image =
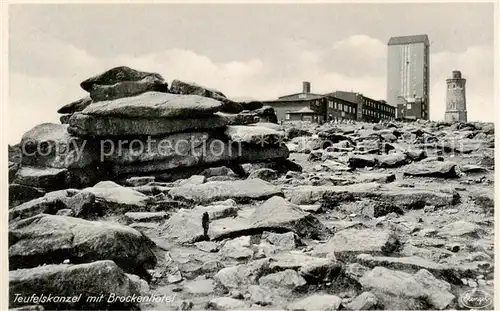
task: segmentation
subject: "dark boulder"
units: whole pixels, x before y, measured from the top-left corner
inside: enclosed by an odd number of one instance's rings
[[[72,114],[76,112],[82,111],[84,109],[89,105],[92,103],[92,98],[88,95],[76,101],[70,103],[60,108],[57,112],[61,114]]]
[[[360,168],[367,167],[374,167],[377,163],[377,159],[375,156],[365,155],[355,155],[353,156],[352,156],[348,159],[348,163],[350,167]]]
[[[21,204],[37,198],[42,197],[46,192],[41,189],[24,185],[14,184],[9,184],[9,207],[11,208],[17,206]]]
[[[147,269],[153,268],[156,264],[156,258],[153,252],[154,242],[139,232],[129,227],[113,223],[90,221],[72,217],[41,214],[29,218],[14,222],[9,225],[9,269],[29,268],[44,264],[60,263],[67,259],[74,263],[82,263],[110,259],[127,272],[148,277]]]
[[[69,119],[71,118],[72,114],[67,114],[60,116],[60,118],[59,119],[61,124],[69,124]]]
[[[245,101],[243,102],[238,102],[243,108],[245,110],[254,110],[259,109],[263,107],[263,103],[260,101]]]
[[[404,173],[404,175],[410,176],[427,177],[455,178],[459,177],[459,172],[457,164],[453,162],[445,161],[441,162],[437,161],[433,162],[415,163],[408,167]]]
[[[402,153],[393,153],[385,155],[384,155],[377,157],[377,165],[382,168],[394,168],[399,167],[405,165],[409,163],[409,160],[406,154]]]
[[[147,77],[150,77],[156,80],[163,81],[163,77],[157,73],[153,73],[138,71],[133,69],[126,66],[120,66],[108,70],[100,74],[90,78],[80,83],[80,85],[85,91],[90,92],[94,85],[112,85],[120,82],[127,81],[138,81],[142,80]]]
[[[90,96],[94,102],[102,101],[134,96],[150,91],[155,92],[159,92],[168,93],[168,86],[163,80],[159,80],[153,77],[149,76],[139,81],[127,81],[119,82],[115,84],[111,85],[94,85],[90,92]]]
[[[210,89],[200,85],[190,82],[186,82],[178,80],[173,80],[170,90],[171,93],[187,95],[197,95],[214,99],[218,100],[223,103],[221,111],[231,113],[238,113],[244,110],[243,106],[237,102],[229,99],[221,92],[214,89]]]

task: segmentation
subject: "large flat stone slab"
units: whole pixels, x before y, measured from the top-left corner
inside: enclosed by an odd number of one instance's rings
[[[249,221],[252,229],[262,229],[276,231],[291,231],[304,238],[324,238],[328,236],[328,230],[316,217],[309,213],[305,212],[298,206],[285,200],[283,197],[276,196],[269,199],[258,207],[249,218]]]
[[[450,187],[443,187],[439,188],[433,187],[417,186],[410,188],[399,187],[393,184],[386,184],[379,192],[375,193],[374,198],[382,201],[389,202],[406,210],[417,209],[423,208],[427,205],[442,206],[451,206],[459,203],[460,199],[460,195],[454,190],[450,189]]]
[[[282,271],[287,269],[302,270],[307,270],[307,266],[316,266],[321,265],[325,266],[330,265],[336,261],[329,258],[323,258],[311,256],[297,251],[289,251],[287,252],[280,252],[276,254],[271,256],[272,261],[270,265],[270,269],[274,271]]]
[[[435,276],[454,284],[461,285],[462,283],[460,279],[466,276],[466,271],[463,269],[456,269],[449,265],[437,263],[426,259],[414,256],[404,257],[372,256],[368,254],[361,254],[356,257],[356,261],[365,266],[372,268],[379,266],[397,270],[401,270],[407,272],[417,272],[421,269],[425,269],[431,272]]]
[[[276,130],[269,128],[261,126],[230,125],[225,129],[225,134],[231,142],[244,143],[261,146],[262,148],[283,142],[284,132],[280,132]]]
[[[100,203],[106,207],[107,211],[111,213],[126,212],[130,211],[132,212],[143,211],[146,207],[150,199],[148,196],[130,188],[121,186],[111,181],[102,181],[91,187],[89,187],[84,189],[81,191],[93,194]]]
[[[281,189],[267,182],[257,179],[246,179],[248,180],[226,181],[217,181],[209,182],[199,185],[180,187],[176,187],[170,190],[169,194],[175,198],[202,203],[210,202],[220,200],[233,199],[236,201],[263,200],[276,195],[282,195]]]
[[[159,136],[154,138],[129,140],[125,142],[121,142],[121,146],[117,147],[120,141],[115,142],[111,141],[102,143],[102,158],[104,162],[122,166],[148,162],[153,162],[172,163],[171,168],[186,166],[196,165],[210,149],[207,143],[209,136],[209,132],[186,132],[184,133],[176,133],[164,136]]]
[[[212,114],[218,111],[222,105],[219,101],[212,99],[195,95],[182,95],[158,92],[147,92],[140,95],[93,103],[85,108],[81,113],[97,116],[133,118],[187,118]]]
[[[377,255],[391,254],[396,251],[399,245],[399,240],[397,236],[394,232],[389,230],[367,229],[346,229],[338,232],[324,244],[320,244],[315,247],[312,252],[312,256],[320,256],[325,257],[332,253],[333,253],[336,258],[345,261],[354,259],[358,255],[362,253]]]
[[[192,209],[181,209],[170,217],[159,229],[160,235],[166,239],[179,243],[193,243],[207,239],[208,230],[210,225],[220,219],[232,219],[232,216],[237,216],[237,211],[236,204],[231,200],[221,202],[216,202],[212,205],[204,206],[197,206]]]
[[[377,159],[377,166],[383,168],[394,168],[402,166],[408,164],[409,160],[406,154],[398,152],[399,153],[393,153],[385,155],[378,156],[376,159]]]
[[[80,191],[75,189],[63,189],[65,190],[60,190],[49,192],[44,195],[43,196],[23,203],[10,209],[9,210],[9,220],[18,219],[28,218],[42,213],[50,214],[51,212],[55,214],[59,209],[65,208],[69,207],[64,204],[66,199],[76,195]]]
[[[295,301],[291,303],[287,306],[287,310],[294,311],[333,311],[339,309],[342,303],[342,299],[338,296],[325,294],[314,294],[305,298]]]
[[[239,164],[252,162],[260,162],[272,159],[287,159],[289,152],[286,146],[271,146],[268,148],[261,148],[260,146],[242,145],[237,144],[210,138],[204,142],[204,136],[196,137],[196,135],[186,140],[180,139],[172,140],[182,143],[177,145],[173,144],[173,148],[169,149],[168,145],[163,145],[163,150],[153,148],[148,152],[138,153],[122,152],[122,156],[117,157],[113,154],[109,156],[107,161],[112,163],[111,170],[114,175],[135,174],[142,174],[150,172],[159,172],[173,170],[177,170],[181,168],[214,166],[227,165],[227,163]],[[177,135],[182,136],[183,132]]]
[[[379,183],[371,182],[373,183],[368,183],[344,186],[300,186],[292,188],[285,188],[284,191],[285,197],[293,203],[304,205],[317,203],[319,201],[326,195],[338,193],[347,193],[355,196],[362,197],[373,195],[378,190],[382,187]]]
[[[388,183],[392,182],[396,180],[396,178],[395,174],[387,173],[365,173],[358,176],[356,178],[356,182],[359,183],[369,183],[373,182],[382,183]]]
[[[301,276],[296,271],[291,269],[286,270],[270,274],[264,276],[259,279],[259,284],[261,287],[266,288],[270,291],[285,294],[285,295],[299,289],[304,288],[307,283],[305,279]]]
[[[269,272],[269,265],[271,261],[269,258],[265,258],[252,261],[246,264],[241,264],[234,266],[221,269],[214,277],[214,279],[228,289],[245,289],[251,285],[256,285],[259,279],[263,276]]]
[[[249,215],[242,216],[240,213],[238,217],[230,218],[225,218],[216,220],[210,222],[209,232],[209,236],[210,240],[221,240],[223,239],[257,233],[252,230],[252,226],[248,220]],[[264,230],[256,230],[260,232]]]
[[[434,161],[436,162],[415,163],[405,169],[404,175],[410,176],[423,177],[432,177],[451,178],[455,178],[459,177],[459,173],[458,166],[456,163],[448,161]]]
[[[192,211],[181,209],[167,220],[167,221],[163,226],[159,228],[160,234],[167,239],[180,243],[193,243],[207,239],[204,225],[205,222],[207,227],[209,218],[210,217],[206,217],[204,222],[204,213],[197,211]]]
[[[410,188],[406,188],[400,187],[391,183],[387,184],[381,184],[374,182],[341,186],[301,186],[290,188],[283,188],[284,196],[293,203],[302,205],[313,204],[323,201],[327,202],[332,200],[336,204],[346,201],[361,199],[369,199],[389,203],[409,210],[422,208],[426,205],[443,206],[455,205],[459,202],[460,196],[456,191],[444,189],[439,189],[421,186]]]
[[[452,223],[447,224],[440,229],[437,233],[437,236],[451,239],[452,238],[467,238],[465,237],[474,238],[478,238],[483,235],[487,232],[479,225],[475,223],[463,220],[459,220]]]
[[[154,92],[161,92],[168,93],[168,85],[162,80],[157,79],[153,77],[145,77],[144,79],[137,81],[128,81],[118,82],[112,85],[94,85],[90,92],[90,96],[94,102],[110,100],[114,100],[120,98],[135,96],[149,91]]]
[[[422,269],[415,274],[411,274],[381,267],[376,267],[367,273],[359,280],[365,290],[369,290],[377,296],[384,304],[387,309],[413,309],[419,306],[420,302],[419,300],[424,299],[430,303],[433,308],[441,310],[449,306],[456,297],[451,293],[451,285],[435,278],[429,271]],[[401,303],[407,307],[401,308],[404,306],[397,303]]]
[[[9,219],[22,219],[37,215],[42,213],[55,215],[60,209],[70,209],[74,212],[73,216],[83,218],[90,216],[101,216],[105,214],[112,215],[122,214],[128,212],[134,212],[145,211],[150,201],[149,197],[131,188],[121,186],[111,181],[102,181],[91,187],[86,188],[82,190],[71,189],[59,190],[50,192],[39,198],[34,199],[14,207],[9,210]]]
[[[313,215],[303,211],[298,207],[286,201],[279,197],[273,197],[262,204],[258,207],[246,207],[239,210],[237,217],[231,217],[210,221],[209,236],[211,240],[220,240],[226,238],[232,238],[245,235],[261,234],[267,231],[280,232],[288,232],[279,236],[285,236],[291,234],[302,237],[313,238],[328,238],[329,232]],[[264,240],[269,234],[268,232],[263,237]]]
[[[43,168],[26,166],[22,166],[16,173],[14,179],[14,183],[33,187],[37,188],[41,188],[47,190],[57,190],[65,188],[68,180],[68,170],[63,168],[53,168],[49,167]]]
[[[116,116],[97,116],[80,113],[75,113],[70,117],[68,131],[72,134],[78,136],[106,136],[147,135],[156,136],[179,132],[224,128],[229,122],[229,118],[214,115],[199,117],[194,116],[186,119],[156,117],[158,118],[127,118]]]
[[[335,258],[323,258],[311,256],[297,251],[291,251],[287,252],[279,252],[270,256],[272,260],[269,268],[273,271],[282,271],[288,269],[297,270],[300,275],[310,283],[315,283],[330,279],[339,275],[341,270],[340,265]]]
[[[258,117],[256,113],[249,111],[243,111],[239,113],[231,113],[219,112],[215,113],[215,115],[220,116],[227,119],[228,121],[228,125],[247,125],[251,124],[255,122],[256,117]]]

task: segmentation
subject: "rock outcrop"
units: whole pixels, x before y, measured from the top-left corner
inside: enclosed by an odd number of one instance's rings
[[[82,82],[80,86],[91,94],[60,108],[58,112],[64,114],[64,124],[42,124],[27,132],[19,143],[23,154],[20,165],[10,165],[10,179],[18,184],[50,191],[64,188],[65,183],[74,188],[90,186],[99,181],[148,174],[160,177],[170,175],[179,168],[204,169],[208,167],[224,165],[231,167],[244,163],[286,159],[290,153],[282,142],[282,133],[260,126],[249,126],[260,120],[260,116],[274,114],[273,108],[264,108],[260,102],[239,103],[226,98],[222,93],[191,83],[174,80],[170,89],[160,74],[139,71],[121,65]]]
[[[259,101],[240,102],[226,97],[222,92],[195,83],[173,80],[169,86],[161,75],[121,66],[111,69],[80,83],[88,95],[59,109],[62,124],[43,123],[26,132],[19,144],[9,146],[9,309],[24,309],[243,310],[424,310],[465,309],[464,297],[480,298],[481,308],[492,308],[494,269],[494,125],[482,123],[447,123],[418,120],[411,122],[337,122],[323,124],[289,121],[278,124],[273,108]],[[36,299],[49,296],[76,296],[75,300]]]
[[[82,263],[100,260],[112,260],[127,272],[135,274],[145,275],[147,269],[153,268],[156,263],[156,258],[152,250],[154,243],[148,238],[136,230],[122,225],[84,220],[72,217],[43,214],[12,223],[9,227],[9,269],[27,268],[45,264],[51,264],[60,263],[67,259],[75,263]]]

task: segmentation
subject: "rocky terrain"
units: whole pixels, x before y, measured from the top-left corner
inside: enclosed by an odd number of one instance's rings
[[[19,145],[9,147],[9,303],[11,308],[32,307],[36,309],[253,310],[424,310],[465,309],[482,305],[471,296],[493,300],[494,239],[494,125],[490,123],[442,123],[430,121],[338,124],[318,124],[291,122],[278,125],[273,110],[259,102],[237,102],[225,97],[221,92],[175,79],[169,87],[160,75],[117,66],[80,84],[90,95],[60,108],[61,124],[44,123],[25,133]]]

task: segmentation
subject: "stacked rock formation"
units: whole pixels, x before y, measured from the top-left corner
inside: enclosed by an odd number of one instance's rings
[[[101,180],[116,179],[129,176],[148,175],[170,180],[195,173],[211,166],[226,165],[236,171],[243,171],[237,166],[243,163],[287,159],[289,150],[281,143],[282,133],[268,127],[258,126],[257,121],[275,121],[274,110],[257,102],[236,102],[227,98],[221,92],[190,83],[174,80],[170,88],[159,74],[138,71],[127,67],[116,67],[82,82],[80,87],[89,92],[88,96],[60,108],[58,112],[63,114],[60,124],[45,123],[35,127],[24,135],[20,144],[22,151],[21,167],[12,167],[12,181],[17,184],[48,190],[53,190],[71,187],[79,188],[92,185]]]

